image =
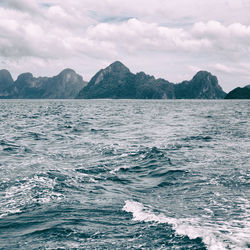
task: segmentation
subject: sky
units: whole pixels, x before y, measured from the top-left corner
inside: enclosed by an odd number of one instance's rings
[[[99,70],[118,60],[122,62],[134,73],[142,71],[158,78],[163,78],[175,83],[190,79],[200,70],[206,70],[217,76],[221,86],[227,92],[238,86],[250,85],[250,0],[124,0],[0,0],[0,69],[6,69],[10,71],[14,79],[23,72],[31,72],[35,76],[55,76],[65,68],[72,68],[87,81]]]

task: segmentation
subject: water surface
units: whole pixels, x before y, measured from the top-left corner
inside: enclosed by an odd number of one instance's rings
[[[95,249],[246,249],[250,247],[250,196],[249,191],[250,163],[249,159],[250,145],[250,101],[240,101],[158,100],[20,100],[0,100],[0,248],[7,249],[52,249],[56,248]]]

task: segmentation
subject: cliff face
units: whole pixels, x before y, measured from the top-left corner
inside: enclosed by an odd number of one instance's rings
[[[30,73],[20,74],[14,83],[9,71],[5,70],[0,70],[0,98],[13,98],[52,99],[83,98],[87,99],[94,98],[103,98],[150,99],[220,99],[224,98],[226,94],[219,85],[217,78],[210,73],[205,71],[200,71],[189,81],[185,81],[176,85],[164,79],[157,79],[153,76],[148,75],[143,72],[135,74],[131,73],[129,69],[118,60],[106,68],[101,70],[95,74],[88,84],[84,82],[81,76],[71,69],[66,69],[56,76],[52,77],[35,77]]]
[[[101,70],[95,74],[86,87],[81,90],[76,98],[130,98],[134,98],[135,87],[134,76],[129,70],[129,69],[119,62],[115,62],[106,68]]]
[[[147,75],[143,72],[135,74],[131,73],[127,67],[120,62],[115,62],[106,68],[101,70],[94,76],[86,87],[81,90],[77,97],[78,98],[111,98],[156,99],[220,99],[225,97],[225,93],[219,85],[217,78],[210,73],[205,71],[201,71],[196,74],[191,81],[185,81],[179,84],[174,84],[162,79],[156,79],[152,76]]]
[[[250,85],[248,85],[242,88],[238,87],[229,92],[225,97],[225,99],[250,99]]]
[[[40,98],[49,99],[61,99],[74,98],[83,87],[86,86],[86,82],[84,82],[81,76],[77,74],[73,70],[69,69],[65,69],[58,75],[54,77],[40,77],[36,78],[30,73],[26,73],[19,75],[17,79],[14,83],[10,95],[13,98],[18,98],[23,99],[21,98],[42,99]]]
[[[116,61],[106,68],[101,70],[92,78],[87,86],[81,90],[77,98],[107,98],[142,99],[154,99],[173,98],[174,96],[173,84],[172,84],[165,80],[161,79],[156,79],[152,76],[147,75],[143,72],[135,74],[131,73],[127,67],[120,62]]]
[[[65,69],[58,75],[54,77],[48,79],[45,84],[45,88],[46,90],[42,97],[43,98],[63,98],[61,99],[75,98],[75,97],[83,87],[87,85],[87,83],[83,81],[82,77],[75,72],[74,70],[70,69]]]
[[[222,89],[218,83],[217,77],[206,71],[200,71],[194,76],[192,80],[188,81],[185,81],[175,86],[175,94],[177,99],[222,99],[224,98],[226,94]]]
[[[8,98],[10,91],[11,87],[12,89],[13,82],[14,82],[12,77],[9,71],[8,71],[4,69],[2,70],[0,70],[0,98]]]

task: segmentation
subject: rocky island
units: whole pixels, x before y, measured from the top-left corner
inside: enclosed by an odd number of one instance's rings
[[[170,82],[164,79],[157,79],[153,76],[148,75],[143,72],[135,74],[131,73],[129,69],[119,61],[116,61],[106,68],[99,71],[90,81],[87,86],[80,91],[77,98],[112,98],[117,99],[121,98],[134,99],[223,99],[226,94],[219,85],[218,82],[217,77],[206,71],[200,71],[189,81],[183,81],[182,83],[176,84]]]
[[[52,77],[40,77],[36,78],[30,73],[24,73],[18,76],[17,80],[14,82],[9,72],[5,70],[0,71],[0,98],[11,99],[15,98],[18,99],[71,99],[75,97],[84,86],[86,86],[87,82],[83,81],[82,76],[78,75],[74,70],[70,69],[66,69],[56,76]]]
[[[248,85],[242,88],[238,87],[229,92],[225,97],[225,99],[250,99],[250,85]]]
[[[66,69],[56,76],[52,77],[35,77],[30,73],[24,73],[18,76],[15,82],[8,70],[0,70],[0,98],[9,99],[71,99],[75,98],[80,99],[97,99],[101,98],[124,99],[222,99],[227,95],[218,83],[217,77],[206,71],[200,71],[190,80],[175,84],[161,78],[157,79],[153,76],[140,72],[135,74],[130,71],[125,65],[118,61],[116,61],[104,69],[97,72],[88,83],[72,69]]]

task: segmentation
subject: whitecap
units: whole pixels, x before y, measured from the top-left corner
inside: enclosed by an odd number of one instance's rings
[[[133,220],[138,221],[146,222],[165,223],[171,225],[175,231],[179,235],[183,235],[187,236],[191,239],[194,239],[200,237],[207,246],[209,250],[237,249],[247,249],[248,244],[249,228],[249,224],[245,221],[245,227],[240,229],[236,227],[232,227],[234,222],[221,222],[221,224],[216,224],[213,222],[207,223],[200,218],[173,218],[165,216],[163,213],[155,214],[150,207],[146,207],[142,204],[138,202],[127,200],[122,210],[133,214]],[[223,231],[228,231],[228,234],[224,234]]]
[[[32,204],[44,204],[49,203],[52,201],[61,200],[64,196],[60,193],[55,191],[54,188],[56,184],[56,180],[36,175],[31,178],[25,178],[21,181],[17,182],[12,186],[6,189],[0,196],[1,200],[0,207],[0,218],[12,214],[21,213],[25,207],[29,206]]]

